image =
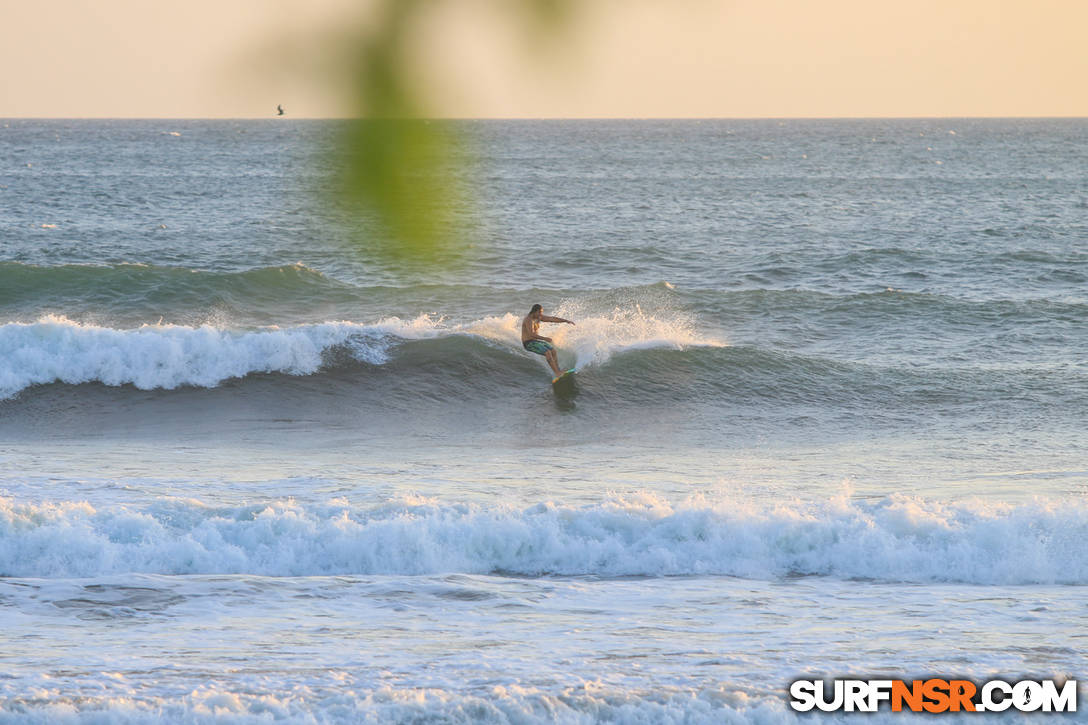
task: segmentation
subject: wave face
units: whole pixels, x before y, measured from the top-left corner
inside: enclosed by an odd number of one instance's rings
[[[73,502],[30,504],[0,498],[0,575],[20,577],[93,577],[131,572],[154,574],[243,574],[289,576],[452,573],[613,577],[719,575],[761,579],[805,575],[901,582],[963,582],[977,584],[1088,584],[1088,507],[1083,500],[1040,502],[1017,505],[972,503],[948,504],[897,495],[875,503],[841,498],[822,505],[793,503],[770,506],[735,501],[711,505],[699,498],[676,506],[648,493],[579,508],[544,502],[521,510],[465,504],[446,505],[416,500],[364,509],[334,502],[320,506],[281,501],[249,506],[217,507],[186,499],[165,499],[141,508]]]
[[[50,316],[34,322],[0,324],[0,400],[10,399],[35,386],[97,384],[155,390],[219,387],[228,381],[273,374],[276,386],[313,398],[328,393],[380,402],[396,397],[400,405],[428,407],[445,398],[488,398],[519,394],[545,371],[543,359],[525,352],[518,343],[519,317],[509,314],[456,324],[427,315],[408,320],[394,317],[367,324],[348,321],[238,329],[207,324],[198,326],[159,324],[119,329]],[[1088,378],[1080,368],[1062,364],[1039,366],[1016,362],[907,366],[864,362],[825,355],[732,344],[696,331],[691,318],[682,314],[645,312],[636,305],[596,313],[577,310],[578,325],[551,331],[560,349],[560,364],[578,369],[581,400],[614,410],[683,404],[694,414],[723,415],[727,407],[766,411],[768,406],[787,406],[803,415],[847,412],[872,419],[915,411],[922,415],[1054,409],[1051,415],[1064,419],[1088,404]],[[75,387],[65,394],[76,400],[93,392]],[[224,395],[248,395],[245,388]]]

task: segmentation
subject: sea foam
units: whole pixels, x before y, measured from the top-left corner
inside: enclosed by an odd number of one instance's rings
[[[470,695],[437,687],[385,687],[374,689],[355,688],[349,680],[335,688],[285,683],[273,693],[231,690],[209,684],[177,697],[150,697],[136,690],[108,696],[99,693],[67,698],[55,689],[42,688],[0,704],[0,725],[10,722],[57,725],[92,723],[101,725],[173,722],[216,725],[252,725],[271,722],[306,723],[428,722],[507,725],[511,723],[587,725],[596,722],[635,723],[686,723],[692,725],[784,725],[806,721],[789,711],[780,699],[747,697],[744,693],[715,689],[642,694],[607,688],[593,681],[554,692],[516,685],[496,686]],[[837,723],[849,719],[831,714],[820,722]],[[343,680],[346,673],[333,673]]]
[[[1017,505],[982,502],[944,503],[899,495],[875,502],[843,497],[820,503],[789,502],[772,505],[739,501],[670,503],[650,494],[611,497],[593,506],[573,507],[544,502],[523,509],[407,502],[360,509],[339,501],[318,506],[283,500],[242,507],[212,507],[195,500],[162,499],[145,506],[98,506],[76,501],[32,503],[0,498],[0,577],[87,577],[130,572],[165,574],[243,574],[289,576],[450,573],[597,576],[725,575],[754,578],[812,575],[892,581],[943,581],[985,584],[1088,584],[1088,505],[1079,499],[1041,500]]]
[[[146,325],[128,330],[74,322],[63,317],[50,316],[33,323],[10,323],[0,326],[0,398],[9,397],[30,386],[58,382],[76,384],[95,381],[110,385],[130,384],[141,389],[172,389],[183,385],[213,387],[227,380],[263,371],[305,376],[317,372],[323,364],[325,351],[338,346],[346,348],[358,360],[374,364],[384,364],[395,341],[441,335],[442,331],[427,317],[409,321],[391,318],[371,325],[345,321],[252,330],[232,330],[210,325],[196,327],[168,324]]]

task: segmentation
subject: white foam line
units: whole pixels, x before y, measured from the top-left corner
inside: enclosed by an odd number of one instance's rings
[[[365,509],[340,504],[305,506],[293,501],[276,501],[255,507],[214,509],[192,500],[163,500],[142,508],[69,502],[35,504],[0,498],[0,575],[28,577],[80,577],[132,572],[167,574],[251,574],[279,576],[517,572],[526,575],[727,575],[764,579],[796,574],[898,581],[945,581],[984,584],[1088,584],[1088,505],[1081,499],[1043,500],[1017,505],[976,502],[949,504],[898,495],[876,502],[840,498],[820,504],[793,502],[771,506],[740,501],[670,503],[651,494],[638,494],[579,508],[544,503],[524,509],[405,502]]]

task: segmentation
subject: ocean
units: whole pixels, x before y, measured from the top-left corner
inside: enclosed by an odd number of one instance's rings
[[[428,263],[393,257],[374,246],[373,227],[329,201],[336,122],[0,120],[0,723],[762,723],[910,720],[909,715],[804,715],[790,710],[788,688],[797,678],[1085,679],[1088,659],[1088,120],[460,121],[476,155],[461,180],[473,194],[467,243]],[[521,349],[519,323],[534,302],[576,325],[542,325],[575,377],[554,389],[544,360]]]

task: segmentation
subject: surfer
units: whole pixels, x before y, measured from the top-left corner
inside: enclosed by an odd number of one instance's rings
[[[534,304],[529,313],[523,320],[521,330],[521,336],[523,347],[528,351],[544,356],[557,378],[562,374],[557,362],[557,354],[551,338],[538,334],[539,323],[543,322],[576,324],[571,321],[562,318],[543,315],[541,304]]]
[[[280,104],[278,105],[277,106],[277,114],[278,116],[282,116],[286,113],[285,112],[281,104]]]

